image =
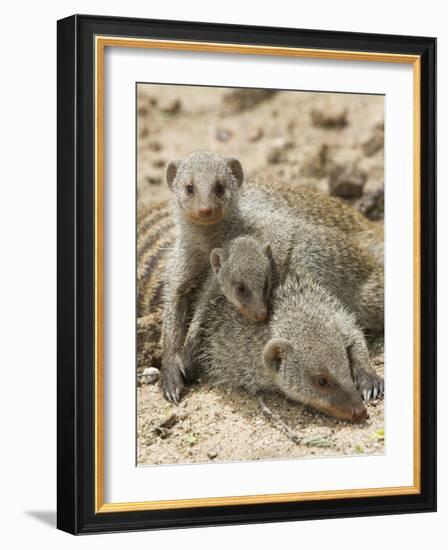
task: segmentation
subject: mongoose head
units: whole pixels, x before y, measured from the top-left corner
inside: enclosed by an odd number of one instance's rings
[[[166,180],[170,188],[175,194],[178,205],[189,220],[196,224],[205,225],[211,225],[219,223],[231,208],[243,180],[243,170],[239,160],[232,157],[226,157],[210,152],[195,152],[184,159],[170,161],[166,168]]]
[[[310,305],[309,310],[300,306],[294,298],[289,300],[287,307],[291,314],[289,318],[283,314],[284,323],[277,325],[275,333],[279,335],[266,343],[262,353],[262,362],[272,380],[286,395],[295,400],[311,406],[324,413],[337,418],[359,423],[367,418],[367,411],[353,380],[351,369],[351,352],[339,327],[334,318],[327,318]],[[341,319],[346,319],[349,324],[351,319],[344,315]]]
[[[267,317],[267,304],[271,289],[272,281],[272,252],[269,244],[262,245],[255,239],[251,237],[240,237],[231,241],[225,249],[219,248],[212,250],[210,257],[211,266],[219,282],[222,292],[229,302],[246,318],[253,321],[264,321]]]
[[[350,366],[347,351],[340,345],[328,344],[324,345],[323,340],[317,341],[315,346],[292,341],[282,338],[272,338],[264,347],[262,356],[264,365],[270,372],[276,383],[285,394],[292,399],[308,405],[324,413],[337,418],[354,422],[361,422],[367,418],[367,411],[351,377]]]

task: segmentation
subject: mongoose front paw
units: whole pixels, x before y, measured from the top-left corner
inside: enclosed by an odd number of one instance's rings
[[[172,359],[172,360],[164,362],[161,371],[161,385],[164,396],[168,401],[176,405],[179,403],[184,387],[184,382],[178,359]]]
[[[377,398],[381,397],[384,392],[384,380],[373,371],[361,369],[355,377],[355,382],[358,389],[362,397],[365,402],[371,401],[375,401]]]

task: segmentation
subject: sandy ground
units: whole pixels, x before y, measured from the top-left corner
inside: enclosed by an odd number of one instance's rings
[[[369,217],[382,223],[384,174],[383,129],[383,97],[290,92],[243,94],[230,89],[169,86],[139,85],[137,93],[138,161],[137,165],[138,207],[169,198],[170,192],[163,179],[164,167],[167,161],[184,156],[193,150],[205,149],[236,156],[242,161],[247,179],[277,183],[280,190],[283,183],[312,186],[342,196]],[[143,383],[139,377],[137,416],[137,462],[141,465],[345,455],[360,454],[382,454],[384,450],[384,405],[382,401],[369,405],[369,419],[360,426],[335,420],[278,396],[267,396],[263,399],[274,416],[268,416],[257,401],[242,394],[228,394],[199,382],[191,387],[180,405],[176,408],[164,400],[158,384]],[[370,350],[377,372],[384,373],[383,346],[380,338]],[[139,364],[139,373],[147,366],[160,366],[157,358],[146,352],[144,365]],[[159,316],[157,311],[150,322],[158,324]]]

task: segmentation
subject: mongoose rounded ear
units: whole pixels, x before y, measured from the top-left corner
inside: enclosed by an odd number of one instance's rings
[[[226,157],[226,162],[231,172],[235,179],[238,186],[239,188],[243,182],[244,176],[243,169],[241,163],[237,158],[233,157]]]
[[[223,261],[225,261],[225,253],[224,249],[220,248],[215,248],[217,249],[213,249],[210,255],[210,263],[212,268],[216,274],[218,274],[222,266]]]
[[[180,165],[181,160],[173,160],[168,163],[166,167],[165,173],[165,177],[168,185],[171,190],[173,189],[173,184]]]
[[[291,347],[291,343],[287,340],[282,338],[273,338],[267,342],[263,350],[262,355],[263,362],[266,367],[275,371],[278,371],[281,365],[282,359],[283,361],[287,352]]]
[[[263,248],[263,251],[265,255],[269,258],[273,257],[272,256],[272,249],[270,243],[266,243]]]

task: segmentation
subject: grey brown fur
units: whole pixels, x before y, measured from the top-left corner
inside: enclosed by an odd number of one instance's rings
[[[250,236],[241,236],[229,242],[226,247],[212,250],[210,257],[211,268],[215,275],[212,279],[211,286],[218,287],[227,299],[243,316],[253,321],[264,321],[267,316],[268,302],[272,285],[278,278],[276,266],[272,256],[272,250],[269,243],[261,244],[254,238]],[[207,291],[201,292],[201,299]]]
[[[377,398],[384,389],[383,380],[376,375],[371,366],[363,334],[357,326],[355,317],[348,312],[337,299],[321,286],[304,270],[292,273],[272,292],[273,313],[268,323],[254,323],[241,316],[222,295],[217,295],[204,306],[199,324],[198,335],[194,341],[188,339],[189,355],[193,357],[211,384],[231,389],[242,388],[252,394],[268,391],[278,391],[295,400],[309,405],[332,416],[356,422],[364,419],[367,413],[360,396],[366,401]]]
[[[199,346],[201,328],[208,314],[209,304],[222,295],[235,308],[237,312],[250,321],[254,322],[265,321],[267,317],[272,287],[277,285],[279,281],[279,275],[272,254],[270,243],[261,244],[254,237],[244,236],[230,241],[225,248],[215,249],[211,252],[210,259],[211,269],[195,304],[195,312],[189,327],[186,339],[183,357],[186,370],[191,377],[195,377],[198,366],[191,352]]]
[[[207,153],[195,153],[181,161],[173,161],[168,164],[166,171],[167,182],[174,194],[174,214],[177,230],[175,246],[166,266],[166,282],[164,298],[162,344],[163,349],[161,382],[164,395],[171,401],[175,402],[179,400],[184,383],[183,378],[188,378],[182,358],[182,350],[192,313],[192,305],[209,268],[209,257],[212,250],[221,246],[244,231],[238,205],[238,192],[243,180],[242,165],[235,159]]]
[[[209,256],[214,248],[225,248],[226,244],[240,235],[251,235],[261,240],[270,242],[275,263],[283,276],[290,271],[305,268],[355,313],[362,327],[374,331],[381,331],[383,322],[381,248],[381,241],[369,222],[338,201],[309,190],[299,190],[303,198],[303,212],[289,191],[282,196],[269,189],[246,184],[240,189],[243,178],[242,167],[237,160],[210,153],[196,153],[183,160],[170,163],[167,167],[167,181],[174,194],[174,221],[176,229],[176,242],[167,263],[166,283],[164,291],[162,387],[166,397],[176,403],[180,397],[185,378],[190,378],[182,355],[185,337],[194,312],[194,304],[200,295],[207,276]]]

